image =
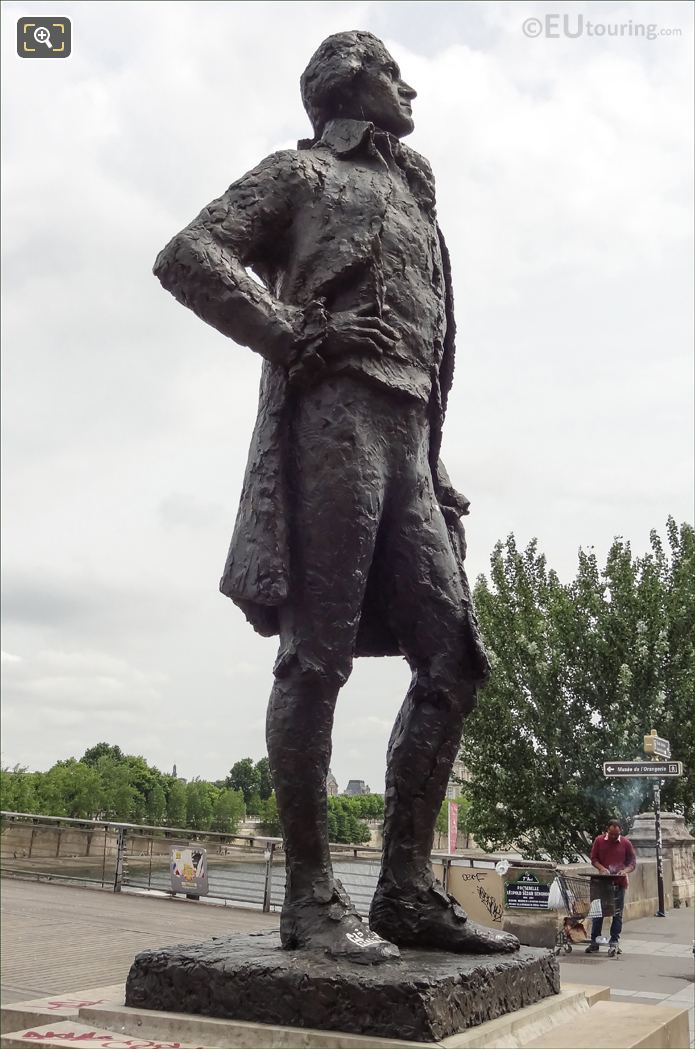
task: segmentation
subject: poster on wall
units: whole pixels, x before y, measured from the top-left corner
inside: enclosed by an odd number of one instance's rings
[[[174,892],[182,892],[193,895],[206,895],[208,891],[207,854],[205,848],[194,846],[171,846],[171,887]]]

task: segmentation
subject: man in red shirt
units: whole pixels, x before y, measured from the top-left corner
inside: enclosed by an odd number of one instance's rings
[[[601,875],[614,875],[612,882],[615,901],[615,909],[611,924],[608,956],[613,957],[621,953],[619,946],[619,939],[622,928],[622,919],[626,889],[628,885],[628,874],[634,871],[637,862],[634,848],[627,837],[622,836],[620,823],[616,820],[610,820],[604,833],[596,837],[593,843],[591,854],[591,863]],[[591,937],[591,943],[585,951],[589,954],[599,952],[597,940],[602,931],[603,916],[593,917]]]

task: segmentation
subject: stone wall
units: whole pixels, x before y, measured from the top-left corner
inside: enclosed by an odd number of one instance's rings
[[[502,879],[495,870],[457,866],[451,866],[448,873],[447,890],[464,908],[472,920],[491,927],[501,928],[504,912],[504,896]],[[443,868],[441,863],[434,862],[433,867],[436,875],[441,881],[443,876]]]
[[[16,823],[3,824],[1,845],[3,859],[76,857],[89,857],[96,854],[103,855],[106,835],[106,855],[114,855],[117,851],[117,834],[113,831],[106,831],[102,828],[96,828],[92,831],[84,831],[68,827],[46,826]]]
[[[665,864],[669,862],[672,874],[673,907],[693,906],[695,873],[693,859],[693,847],[695,840],[689,832],[682,815],[670,812],[661,812],[662,850]],[[638,814],[629,837],[639,858],[655,861],[656,850],[655,835],[655,819],[653,812]]]

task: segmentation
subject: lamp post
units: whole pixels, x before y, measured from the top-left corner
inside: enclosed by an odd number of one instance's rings
[[[661,828],[661,805],[660,798],[661,780],[657,778],[653,784],[653,797],[655,820],[655,835],[657,875],[658,909],[655,916],[660,917],[666,917],[663,869],[662,835]],[[659,737],[656,730],[652,729],[650,734],[644,737],[644,752],[657,760],[661,760],[671,758],[670,742]]]

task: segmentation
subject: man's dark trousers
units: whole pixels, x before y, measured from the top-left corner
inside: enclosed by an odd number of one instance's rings
[[[617,944],[622,930],[625,895],[626,891],[624,887],[614,885],[613,888],[615,905],[615,909],[610,928],[610,944]],[[591,939],[594,944],[601,934],[604,920],[603,916],[593,918],[592,924]]]

